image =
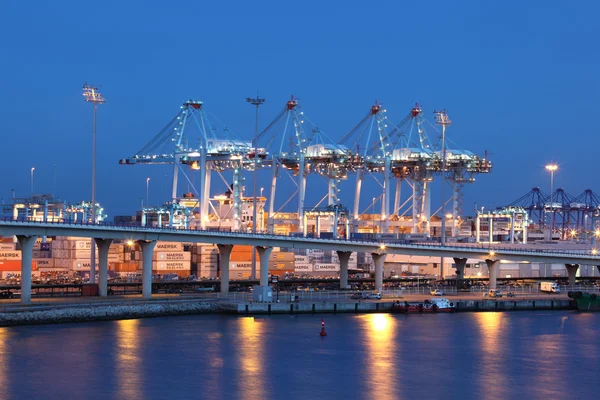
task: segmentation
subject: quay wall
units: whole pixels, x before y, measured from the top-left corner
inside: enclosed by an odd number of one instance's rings
[[[381,312],[391,312],[393,303],[389,302],[341,302],[325,301],[323,302],[279,303],[221,303],[218,308],[222,311],[242,315],[265,314],[292,314],[315,313],[358,313]],[[558,299],[544,299],[542,300],[488,300],[456,301],[455,306],[455,312],[500,311],[541,310],[576,310],[576,304],[570,300]]]
[[[227,313],[236,315],[279,314],[344,313],[361,313],[392,312],[393,302],[336,302],[332,301],[318,302],[283,303],[261,303],[193,301],[189,302],[177,302],[145,303],[122,305],[109,305],[105,304],[91,305],[83,307],[75,304],[69,306],[64,304],[60,307],[40,309],[34,305],[29,307],[9,312],[0,312],[0,327],[23,325],[100,321],[184,315],[215,313]],[[576,310],[576,303],[570,300],[558,299],[536,300],[486,300],[456,301],[456,312],[507,311],[532,310]]]
[[[214,302],[188,302],[182,303],[139,304],[131,305],[96,305],[85,307],[67,307],[34,311],[0,312],[0,326],[4,327],[8,326],[42,324],[115,320],[182,315],[213,313],[219,310]]]

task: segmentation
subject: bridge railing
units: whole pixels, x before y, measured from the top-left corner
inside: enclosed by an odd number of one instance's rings
[[[29,218],[21,217],[16,218],[10,217],[1,217],[0,221],[11,223],[15,223],[31,225],[55,225],[71,227],[106,228],[118,230],[125,229],[136,231],[176,233],[201,233],[219,236],[241,236],[251,238],[272,238],[276,239],[320,241],[324,243],[352,243],[376,246],[390,246],[410,248],[434,249],[445,248],[449,250],[456,249],[478,253],[482,251],[518,255],[525,254],[552,256],[586,256],[596,258],[600,261],[600,255],[592,255],[590,250],[570,250],[558,251],[550,249],[520,249],[505,247],[460,243],[447,244],[443,246],[438,242],[415,243],[404,240],[394,240],[352,237],[348,239],[341,237],[335,238],[331,237],[321,238],[299,236],[292,234],[273,234],[265,232],[226,231],[211,229],[199,229],[192,227],[186,229],[163,227],[148,227],[136,225],[104,222],[94,223],[64,219],[45,221],[33,221]]]

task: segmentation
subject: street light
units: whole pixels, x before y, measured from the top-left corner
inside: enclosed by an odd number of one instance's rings
[[[558,165],[554,164],[549,164],[545,166],[546,170],[550,171],[551,176],[550,187],[550,219],[551,235],[550,239],[552,239],[552,233],[554,229],[553,205],[553,182],[555,170],[556,172],[558,168]]]
[[[149,176],[146,180],[146,205],[149,206],[149,184],[150,178]]]
[[[436,124],[442,126],[442,140],[441,144],[442,150],[442,182],[441,195],[442,199],[441,212],[441,246],[445,246],[446,240],[446,235],[445,200],[445,183],[446,161],[445,130],[447,126],[451,125],[451,121],[448,116],[445,109],[440,111],[434,111],[436,122]],[[444,280],[444,256],[441,257],[440,272],[440,278]]]
[[[34,188],[34,173],[35,167],[32,167],[30,171],[31,177],[31,195],[33,198]]]
[[[53,190],[52,194],[53,198],[55,197],[56,185],[56,165],[54,165],[53,168]]]
[[[258,157],[257,144],[258,146],[258,124],[259,108],[266,100],[266,99],[258,97],[258,92],[255,98],[246,97],[246,101],[256,107],[255,128],[255,136],[253,142],[254,151],[253,192],[253,233],[256,233],[257,217],[257,203],[256,199],[257,187],[257,179]],[[256,279],[256,250],[253,246],[252,256],[251,279]],[[262,198],[262,192],[261,195]]]
[[[372,210],[374,216],[375,214],[375,205],[376,197],[373,197],[372,202]],[[373,234],[375,234],[375,220],[376,219],[372,218],[373,224]]]
[[[95,186],[96,164],[96,119],[97,105],[105,103],[105,99],[101,93],[99,92],[97,87],[88,86],[86,82],[83,86],[83,95],[86,102],[90,102],[94,104],[93,121],[92,150],[92,166],[91,187],[92,223],[96,224],[96,190]],[[92,241],[90,267],[90,283],[95,284],[95,247],[93,239]]]

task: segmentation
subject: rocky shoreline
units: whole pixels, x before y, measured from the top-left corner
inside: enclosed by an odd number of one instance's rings
[[[137,305],[105,305],[71,308],[61,308],[38,311],[25,311],[5,313],[0,313],[0,327],[23,325],[50,324],[60,323],[83,322],[101,321],[155,317],[212,313],[220,311],[214,302],[187,302],[182,303],[141,304]]]

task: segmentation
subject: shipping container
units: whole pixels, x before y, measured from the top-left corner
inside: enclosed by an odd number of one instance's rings
[[[299,255],[295,255],[294,259],[296,263],[308,263],[309,261],[309,257],[307,256]]]
[[[54,268],[55,264],[54,263],[54,259],[50,258],[36,258],[38,259],[34,259],[34,261],[39,269],[46,268]]]
[[[191,261],[191,253],[187,252],[153,252],[153,261]]]
[[[191,267],[191,261],[158,261],[152,263],[152,269],[155,270],[167,271],[170,270],[183,270],[190,271]]]
[[[230,262],[230,270],[233,269],[249,269],[252,267],[252,263],[251,262],[243,263],[234,263]],[[257,269],[259,269],[259,267],[257,264]]]
[[[311,264],[305,263],[307,264],[296,263],[294,267],[294,271],[297,272],[301,273],[306,272],[312,272],[313,270],[313,265]]]
[[[340,269],[339,265],[338,264],[326,263],[322,263],[320,264],[315,264],[314,266],[314,270],[315,272],[328,271],[339,271]]]
[[[249,252],[251,253],[253,249],[253,246],[243,245],[234,245],[232,249],[232,255],[233,253],[244,252]]]
[[[21,251],[0,251],[0,260],[21,260]]]
[[[19,260],[0,260],[0,271],[18,271],[20,272],[22,268],[21,261]]]
[[[154,249],[155,252],[182,252],[183,250],[183,243],[179,242],[166,242],[158,241]]]
[[[250,262],[252,259],[252,253],[250,252],[238,253],[234,253],[232,252],[230,256],[230,261],[239,262]]]
[[[271,255],[270,259],[272,260],[283,261],[294,261],[295,259],[295,254],[292,252],[276,252],[278,253],[273,252]]]

